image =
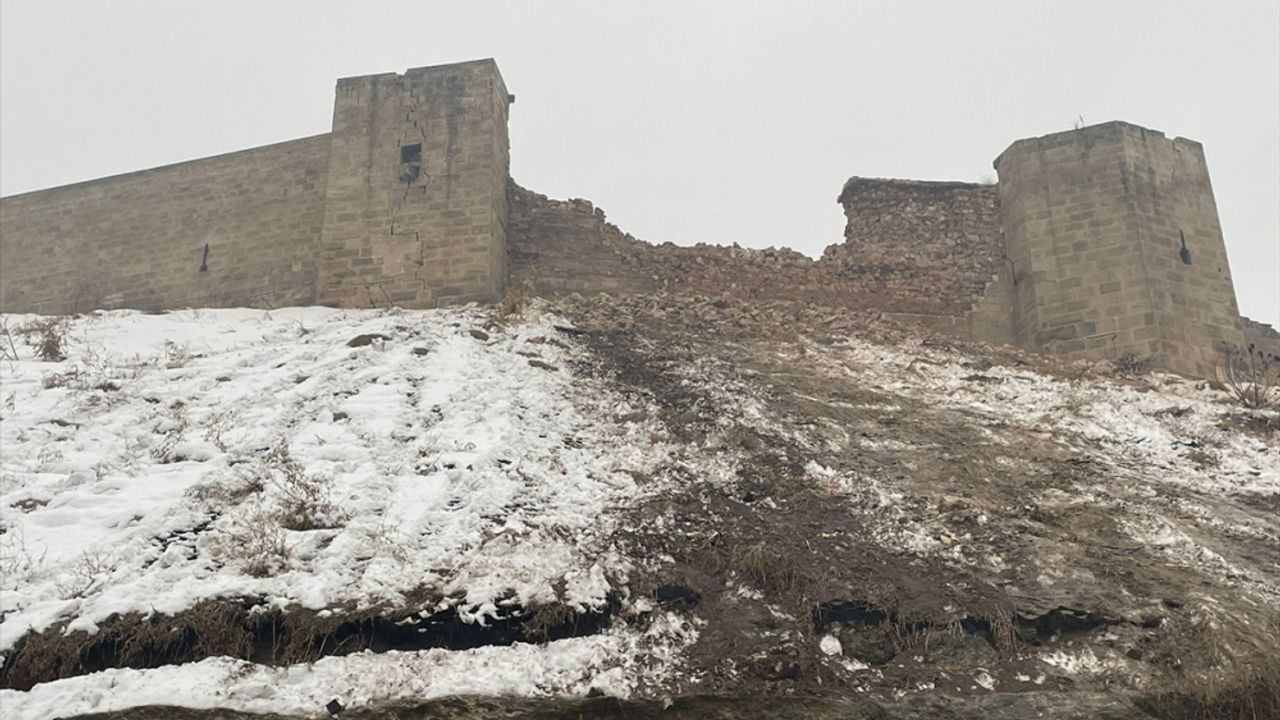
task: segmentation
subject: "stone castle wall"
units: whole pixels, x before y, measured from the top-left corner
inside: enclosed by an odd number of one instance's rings
[[[509,181],[508,114],[512,100],[492,59],[338,80],[331,134],[0,199],[0,311],[62,313],[105,307],[160,309],[189,306],[306,304],[423,307],[499,299],[508,282],[541,295],[667,292],[867,309],[964,337],[1070,356],[1115,360],[1129,353],[1188,374],[1212,375],[1225,344],[1280,350],[1280,335],[1239,317],[1203,150],[1194,142],[1119,122],[1017,141],[996,160],[999,185],[852,178],[837,198],[846,215],[845,237],[816,260],[791,250],[645,244],[615,227],[587,200],[556,201]]]
[[[1118,121],[1013,143],[995,162],[1000,179],[1001,218],[1014,280],[1014,337],[1021,346],[1061,355],[1106,358],[1129,354],[1153,358],[1157,364],[1194,375],[1211,375],[1220,356],[1222,342],[1242,343],[1238,311],[1201,145]]]
[[[493,300],[501,291],[505,280],[508,158],[507,119],[509,96],[494,61],[487,60],[339,80],[336,93],[317,298],[321,304],[352,306],[400,305],[407,307],[431,307],[441,304]]]
[[[0,199],[0,309],[7,312],[71,313],[96,308],[164,309],[191,306],[273,306],[308,304],[423,307],[497,298],[505,281],[508,159],[507,116],[509,97],[492,59],[342,80],[337,85],[333,133]]]
[[[242,305],[265,307],[314,303],[318,242],[324,214],[328,136],[318,136],[214,157],[4,198],[0,205],[0,307],[9,312],[72,313],[106,306],[148,309]]]

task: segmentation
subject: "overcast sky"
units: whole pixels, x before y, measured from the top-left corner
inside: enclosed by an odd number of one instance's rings
[[[583,1],[235,2],[5,0],[0,7],[0,193],[6,195],[329,131],[335,78],[493,56],[517,100],[511,115],[512,175],[524,186],[554,197],[589,197],[623,229],[652,242],[786,245],[814,255],[842,238],[843,217],[834,199],[849,175],[976,181],[993,177],[991,162],[1012,140],[1068,129],[1081,117],[1089,124],[1118,118],[1204,143],[1243,313],[1280,326],[1280,1],[1050,1],[636,2]]]

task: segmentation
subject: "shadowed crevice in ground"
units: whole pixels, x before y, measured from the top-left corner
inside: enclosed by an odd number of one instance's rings
[[[518,642],[535,643],[597,634],[608,627],[618,607],[618,598],[611,598],[604,610],[581,612],[561,603],[532,607],[506,606],[500,619],[489,618],[484,625],[463,621],[453,608],[432,612],[419,608],[380,608],[319,611],[299,607],[284,609],[269,606],[259,599],[210,599],[173,616],[131,614],[109,618],[92,634],[78,630],[67,634],[65,622],[38,633],[29,633],[18,641],[0,669],[0,688],[26,690],[37,684],[114,668],[140,669],[195,662],[212,657],[230,657],[270,666],[312,662],[323,657],[363,652],[412,651],[433,649],[464,650],[488,646],[509,646]]]

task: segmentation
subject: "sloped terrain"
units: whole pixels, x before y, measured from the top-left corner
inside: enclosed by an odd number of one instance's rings
[[[1124,375],[1110,366],[1071,365],[923,337],[865,314],[803,305],[647,295],[620,300],[571,298],[503,319],[485,311],[200,310],[151,315],[115,311],[59,322],[7,316],[2,432],[0,695],[7,717],[53,717],[167,705],[298,716],[321,713],[330,700],[370,718],[414,705],[422,717],[785,717],[1012,717],[1243,717],[1277,698],[1268,677],[1280,640],[1280,422],[1274,413],[1242,411],[1208,385],[1162,374]]]

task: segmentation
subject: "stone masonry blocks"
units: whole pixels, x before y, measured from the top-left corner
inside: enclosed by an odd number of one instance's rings
[[[505,278],[508,153],[507,118],[509,95],[492,59],[408,70],[403,74],[385,74],[343,79],[338,81],[329,153],[331,183],[327,186],[317,290],[319,303],[352,306],[400,305],[407,307],[430,307],[447,303],[494,300],[501,294]]]
[[[1118,121],[1080,129],[1016,142],[994,161],[999,174],[1000,217],[1014,282],[1014,339],[1025,348],[1052,353],[1114,359],[1127,353],[1152,358],[1159,364],[1190,375],[1212,375],[1224,342],[1240,344],[1243,340],[1225,249],[1202,147],[1197,143]]]

